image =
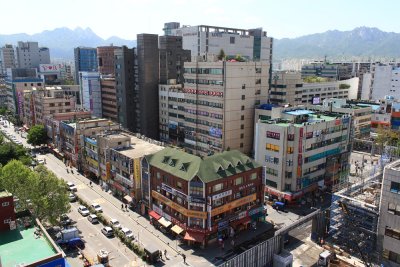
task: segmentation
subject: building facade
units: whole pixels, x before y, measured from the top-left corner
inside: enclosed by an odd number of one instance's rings
[[[100,76],[98,72],[79,72],[79,81],[81,93],[80,92],[82,107],[90,111],[91,111],[93,116],[100,118],[102,117],[102,99],[101,95]]]
[[[119,47],[115,46],[111,45],[112,46],[105,46],[97,47],[98,70],[101,76],[102,75],[109,75],[114,76],[115,74],[114,53],[114,51]]]
[[[254,107],[267,102],[269,83],[269,64],[261,62],[238,62],[220,61],[218,62],[185,62],[184,85],[183,91],[185,100],[182,105],[185,112],[185,135],[184,144],[187,151],[194,154],[203,155],[208,155],[214,152],[221,152],[229,148],[239,150],[243,153],[248,154],[252,151]],[[173,110],[168,110],[168,121],[162,123],[179,124],[179,115]],[[164,104],[167,100],[164,95]]]
[[[339,187],[346,184],[347,176],[349,172],[349,157],[351,149],[351,135],[352,117],[346,114],[340,115],[332,112],[328,113],[318,112],[303,108],[275,108],[270,105],[261,105],[255,112],[254,156],[255,160],[266,168],[266,190],[268,194],[283,200],[292,201],[301,197],[305,194],[326,186]]]
[[[0,191],[0,232],[4,232],[12,229],[11,225],[12,221],[15,225],[16,218],[14,208],[14,202],[13,195],[10,193],[6,191]]]
[[[277,71],[272,73],[271,82],[271,89],[269,95],[269,102],[273,104],[280,105],[284,105],[288,104],[293,105],[297,105],[302,103],[303,81],[301,77],[301,72]]]
[[[16,48],[16,52],[17,64],[18,68],[39,68],[39,64],[50,64],[50,52],[49,48],[45,47],[39,47],[38,42],[19,42]]]
[[[173,148],[165,148],[159,152],[145,157],[142,161],[142,202],[148,211],[154,223],[158,221],[161,225],[174,224],[185,232],[184,239],[192,243],[196,243],[204,245],[211,241],[216,240],[218,236],[226,234],[228,235],[245,228],[251,223],[265,216],[262,204],[263,197],[262,167],[248,157],[238,151],[228,151],[203,158],[198,157]]]
[[[101,93],[102,118],[107,118],[113,121],[118,122],[118,105],[117,100],[116,81],[114,77],[106,77],[102,76],[100,81]]]
[[[2,75],[6,75],[7,68],[16,68],[17,66],[16,58],[15,53],[14,47],[10,44],[7,44],[0,48],[0,74]]]
[[[374,80],[372,87],[371,100],[378,100],[383,99],[387,96],[393,96],[396,100],[400,99],[400,68],[396,66],[392,65],[379,65],[375,67]]]
[[[382,183],[380,202],[378,229],[378,247],[382,255],[383,263],[387,266],[400,266],[400,177],[400,161],[396,161],[385,166]]]
[[[78,47],[74,49],[75,73],[75,83],[79,85],[79,72],[96,72],[98,71],[98,67],[97,52],[96,48],[84,47]]]
[[[241,29],[202,25],[198,26],[186,26],[176,29],[170,29],[172,35],[182,36],[183,40],[183,49],[191,50],[192,56],[206,56],[210,54],[218,55],[222,48],[228,59],[234,58],[238,55],[249,60],[257,61],[272,62],[272,48],[273,40],[271,37],[267,37],[267,33],[260,28],[252,29]]]

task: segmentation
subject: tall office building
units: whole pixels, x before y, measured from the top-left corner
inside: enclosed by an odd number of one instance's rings
[[[136,62],[135,48],[130,49],[124,46],[119,48],[114,51],[115,61],[115,78],[116,96],[118,116],[118,122],[125,128],[131,131],[135,131],[135,118],[134,114],[135,110],[134,93],[137,94],[135,91],[135,83],[137,83],[137,75],[134,74],[137,73],[137,66]],[[136,98],[135,101],[139,101]]]
[[[79,72],[79,81],[81,93],[80,92],[82,106],[86,109],[92,112],[93,116],[100,118],[102,117],[102,108],[101,95],[100,78],[100,74],[97,72]]]
[[[17,45],[16,50],[17,64],[18,68],[39,68],[39,64],[50,64],[50,53],[49,48],[45,47],[39,47],[38,42],[18,42],[18,47]]]
[[[98,67],[97,52],[96,48],[84,47],[78,47],[74,49],[75,71],[75,81],[78,85],[79,81],[79,72],[96,72],[98,71]]]
[[[184,146],[188,152],[204,156],[217,152],[221,152],[229,148],[238,150],[249,155],[252,150],[254,109],[257,105],[266,103],[268,94],[269,64],[261,62],[238,62],[220,61],[218,62],[185,62],[184,67],[184,88],[181,93],[165,92],[160,92],[160,105],[164,104],[163,113],[161,122],[168,125],[164,130],[169,131],[170,125],[184,125]],[[184,111],[184,114],[178,115],[179,111]]]
[[[134,111],[133,115],[135,119],[134,131],[153,139],[159,139],[159,119],[158,94],[159,72],[159,60],[158,35],[154,34],[137,34],[137,51],[138,73],[138,87],[134,92]]]
[[[98,70],[101,76],[102,75],[109,75],[114,76],[115,71],[114,58],[114,51],[119,47],[111,45],[109,46],[105,46],[97,47],[97,48]]]
[[[7,70],[7,68],[16,68],[16,61],[15,52],[13,46],[9,44],[6,44],[6,45],[0,48],[0,75],[5,75]]]
[[[198,26],[186,26],[176,29],[165,27],[170,30],[172,35],[182,36],[183,40],[183,48],[191,50],[192,56],[203,56],[209,54],[218,55],[221,49],[223,49],[228,59],[236,57],[238,54],[249,60],[259,61],[272,62],[272,46],[273,40],[271,37],[267,37],[267,33],[260,28],[254,29],[239,29],[214,26],[200,25]]]
[[[180,27],[180,23],[178,22],[171,22],[167,23],[164,23],[164,29],[163,27],[164,35],[167,36],[173,35],[172,32],[173,29],[178,29]]]
[[[301,72],[281,71],[277,71],[272,74],[271,83],[271,89],[269,97],[269,102],[278,105],[283,105],[287,104],[294,105],[301,104],[302,98],[302,93],[303,81],[301,77]]]
[[[182,49],[182,37],[178,36],[159,36],[159,84],[167,84],[168,80],[174,79],[179,84],[183,83],[183,68],[184,62],[191,62],[191,51]]]
[[[102,116],[103,118],[107,118],[115,122],[118,122],[118,108],[116,92],[116,81],[114,77],[102,77],[100,81],[101,91],[102,112]]]

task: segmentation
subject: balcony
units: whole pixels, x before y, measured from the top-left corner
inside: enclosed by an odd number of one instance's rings
[[[116,174],[114,180],[118,182],[122,183],[131,187],[133,187],[134,184],[132,183],[134,182],[117,173]]]

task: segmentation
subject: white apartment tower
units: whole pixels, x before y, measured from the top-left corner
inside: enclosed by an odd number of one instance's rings
[[[100,78],[100,74],[97,72],[79,72],[79,79],[81,102],[83,107],[88,110],[92,112],[92,115],[98,118],[102,118],[102,110]]]
[[[18,68],[39,68],[39,64],[50,64],[50,55],[49,48],[43,47],[39,47],[38,42],[23,42],[19,41],[16,50],[17,64]]]
[[[0,76],[1,74],[5,75],[7,70],[7,68],[16,68],[16,63],[15,52],[13,46],[9,44],[6,44],[6,45],[0,48]]]

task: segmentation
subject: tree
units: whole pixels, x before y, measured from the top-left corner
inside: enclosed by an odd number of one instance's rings
[[[246,60],[239,54],[237,54],[235,58],[236,61],[240,62],[244,62]]]
[[[225,50],[221,49],[218,56],[218,60],[225,60],[226,56],[224,51]]]
[[[35,146],[41,145],[46,143],[47,139],[47,134],[45,129],[43,125],[35,125],[29,130],[27,138],[27,142],[32,145]]]
[[[10,142],[6,143],[0,144],[0,164],[4,166],[5,165],[11,160],[15,159],[20,160],[21,160],[23,164],[28,165],[32,164],[31,163],[31,158],[27,155],[27,151],[24,147],[20,145],[16,145]]]
[[[5,107],[1,107],[0,110],[0,115],[4,115],[2,116],[6,115],[7,109]]]
[[[32,205],[31,208],[33,215],[43,221],[48,221],[53,224],[56,223],[58,218],[63,214],[67,213],[70,209],[70,205],[66,186],[64,181],[58,179],[54,173],[50,171],[44,166],[41,165],[34,169],[36,170],[32,174],[33,178],[31,188],[31,201]]]

